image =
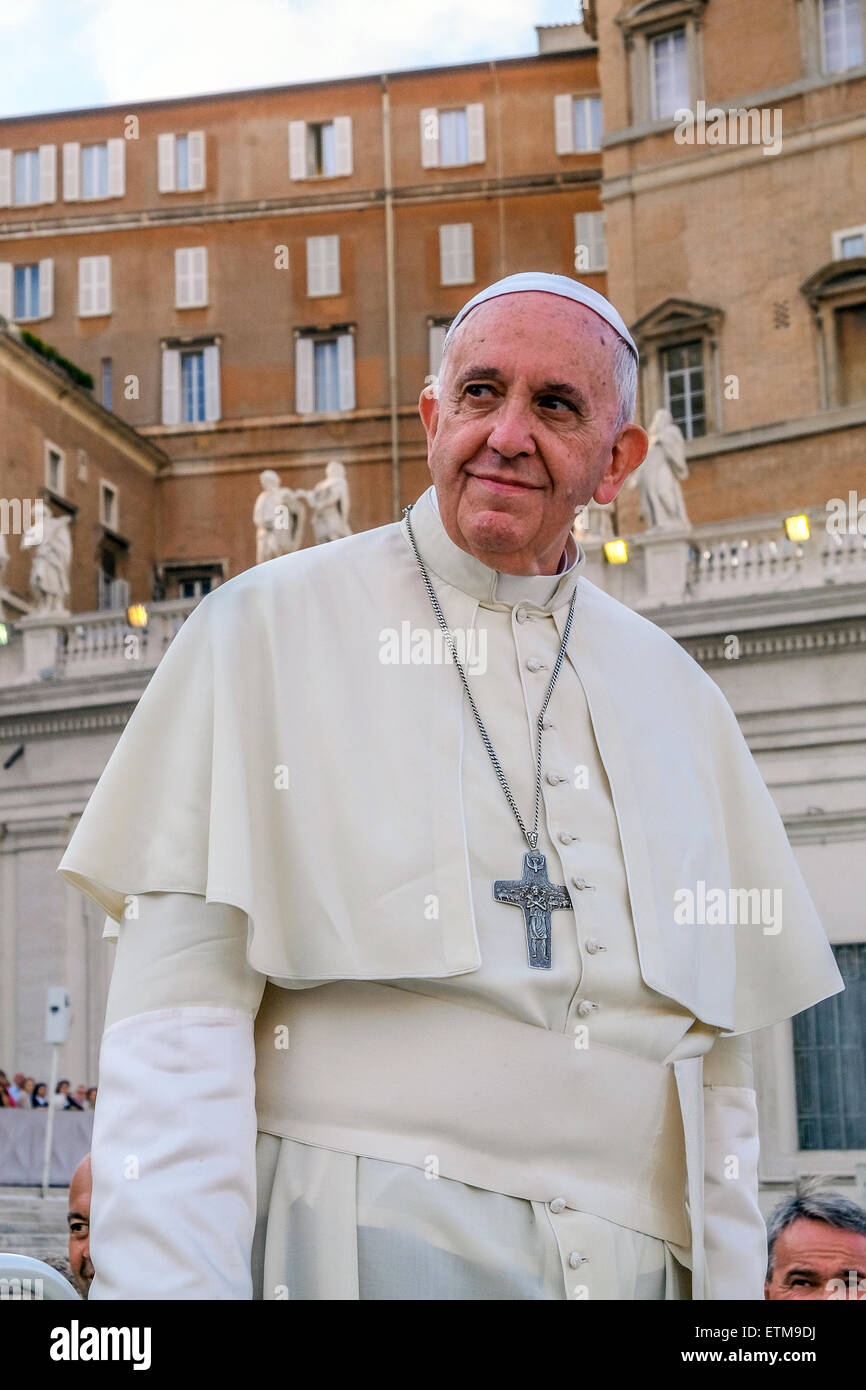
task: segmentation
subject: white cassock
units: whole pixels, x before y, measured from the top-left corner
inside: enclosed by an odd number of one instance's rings
[[[415,537],[469,673],[470,685],[525,822],[533,824],[536,725],[577,585],[569,648],[546,714],[539,841],[551,882],[566,885],[573,906],[552,912],[552,968],[529,969],[522,909],[493,899],[494,879],[520,879],[526,847],[488,759],[455,668],[434,644],[437,626],[402,522],[276,559],[242,573],[200,601],[162,659],[97,785],[58,870],[110,914],[105,933],[119,936],[102,1049],[93,1142],[92,1298],[497,1299],[761,1299],[767,1247],[757,1200],[757,1120],[748,1034],[835,994],[843,984],[769,795],[719,689],[670,637],[590,584],[569,540],[568,568],[557,576],[507,576],[487,568],[446,536],[431,487],[411,511]],[[782,902],[782,916],[731,925],[732,910],[683,923],[674,909],[684,888],[732,902],[728,889],[752,890],[751,904]]]

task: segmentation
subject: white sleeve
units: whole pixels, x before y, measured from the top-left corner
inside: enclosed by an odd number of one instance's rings
[[[137,898],[139,918],[121,922],[101,1052],[92,1144],[91,1256],[95,1272],[90,1299],[251,1299],[250,1255],[256,1208],[255,1150],[256,1134],[253,1023],[266,980],[246,963],[247,918],[239,909],[187,893],[149,893]]]
[[[751,1046],[748,1034],[719,1038],[704,1059],[704,1123],[705,1145],[704,1240],[709,1287],[707,1296],[713,1300],[762,1300],[767,1261],[766,1227],[758,1203],[758,1167],[759,1145],[757,1108],[752,1071]]]

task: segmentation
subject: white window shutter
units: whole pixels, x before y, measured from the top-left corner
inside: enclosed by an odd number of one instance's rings
[[[158,192],[176,191],[176,136],[172,133],[163,133],[158,136]]]
[[[94,289],[95,285],[94,266],[95,257],[81,257],[79,261],[78,312],[79,316],[88,316],[94,314]]]
[[[467,133],[468,159],[469,163],[484,163],[486,159],[484,107],[482,103],[467,104]]]
[[[111,314],[111,264],[109,256],[104,255],[95,258],[94,294],[95,306],[95,312],[102,314]]]
[[[440,244],[440,284],[445,285],[455,283],[455,262],[453,248],[454,241],[453,234],[453,227],[449,225],[441,225],[439,230]]]
[[[295,356],[295,381],[296,413],[301,414],[313,413],[315,409],[314,368],[314,360],[313,339],[301,336],[296,339]]]
[[[81,146],[78,142],[64,143],[62,153],[63,179],[63,200],[68,201],[75,201],[80,199]]]
[[[180,351],[165,348],[162,357],[162,423],[168,425],[178,425],[180,418],[180,400],[181,378]]]
[[[574,153],[574,137],[573,98],[570,93],[554,96],[555,136],[555,153],[560,154]]]
[[[472,223],[457,224],[455,229],[457,244],[456,250],[458,271],[461,282],[470,283],[475,280],[474,263],[473,230]]]
[[[189,263],[189,253],[187,249],[175,248],[175,308],[187,307],[189,301],[189,288],[190,284]]]
[[[121,137],[107,140],[108,152],[108,196],[112,197],[125,195],[125,142]]]
[[[340,175],[351,175],[353,171],[352,126],[352,117],[336,117],[333,122],[335,137],[335,174]]]
[[[53,259],[49,258],[39,261],[39,318],[50,318],[53,314],[53,292],[54,268]]]
[[[422,168],[439,167],[439,120],[437,108],[423,108],[420,113],[421,153]]]
[[[332,235],[322,239],[324,244],[323,251],[323,271],[324,293],[336,295],[340,293],[340,270],[339,247],[339,235]]]
[[[39,170],[40,188],[39,201],[44,204],[56,202],[56,146],[52,144],[39,146]]]
[[[210,344],[204,348],[203,356],[204,362],[205,390],[205,420],[210,421],[216,421],[220,419],[221,411],[220,388],[220,350],[218,344]]]
[[[189,271],[190,275],[191,305],[207,305],[208,296],[207,247],[199,247],[190,249]]]
[[[12,197],[12,151],[8,149],[0,149],[0,207],[6,207],[11,205]]]
[[[8,320],[13,319],[13,268],[12,263],[0,263],[0,316]]]
[[[293,180],[301,180],[307,178],[306,153],[306,123],[302,121],[289,121],[288,126],[289,156],[289,177]]]
[[[189,186],[190,190],[200,190],[206,187],[206,158],[205,135],[202,131],[188,132],[188,148]]]
[[[339,336],[337,340],[338,356],[339,402],[339,410],[354,410],[355,404],[354,337],[350,332]]]
[[[470,223],[464,224],[447,224],[440,227],[440,277],[442,285],[471,283],[474,279],[473,229]]]
[[[428,373],[437,376],[440,370],[444,340],[447,330],[445,325],[431,324],[429,328],[428,336],[429,362]]]
[[[307,297],[320,296],[323,292],[322,287],[322,271],[321,238],[309,237],[306,240],[307,279]]]

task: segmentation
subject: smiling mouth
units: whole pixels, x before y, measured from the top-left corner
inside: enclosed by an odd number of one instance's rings
[[[506,480],[487,476],[470,474],[469,476],[491,490],[505,494],[514,493],[514,494],[537,490],[534,485]]]

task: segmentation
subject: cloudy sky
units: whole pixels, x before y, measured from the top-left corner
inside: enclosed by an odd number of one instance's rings
[[[581,8],[577,0],[70,0],[0,0],[0,117],[135,101],[535,53],[534,24],[573,22]]]

